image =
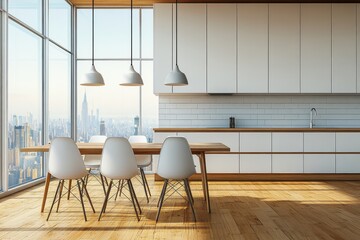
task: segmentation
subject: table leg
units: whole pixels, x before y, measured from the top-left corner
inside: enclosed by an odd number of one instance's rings
[[[204,198],[205,201],[207,201],[206,196],[205,186],[204,181],[205,183],[204,176],[202,173],[204,172],[203,165],[204,165],[202,159],[201,161],[202,157],[199,153],[199,155],[197,155],[199,159],[200,167],[202,182],[202,186]]]
[[[207,177],[206,162],[205,153],[203,152],[202,151],[201,156],[199,159],[202,166],[202,180],[204,188],[205,194],[204,192],[207,206],[208,213],[211,213],[210,201],[208,185]]]
[[[51,178],[51,174],[48,172],[46,177],[45,186],[43,198],[42,202],[41,211],[42,212],[44,212],[44,210],[46,202],[48,191],[50,183]]]

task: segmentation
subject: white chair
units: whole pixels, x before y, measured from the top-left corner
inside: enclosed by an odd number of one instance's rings
[[[129,142],[126,138],[118,137],[112,137],[107,139],[104,145],[102,153],[102,157],[100,170],[102,175],[110,179],[110,182],[106,194],[102,209],[99,216],[98,220],[100,221],[102,215],[106,210],[107,204],[113,183],[114,179],[119,181],[126,180],[128,185],[132,203],[138,220],[139,222],[140,220],[136,206],[136,204],[138,208],[141,215],[141,209],[136,196],[131,180],[134,177],[138,174],[138,170],[134,153],[131,146]]]
[[[147,199],[147,203],[149,203],[149,200],[148,193],[151,197],[151,194],[149,186],[144,172],[144,168],[150,166],[152,162],[152,155],[135,155],[137,164],[138,169],[139,168],[142,181],[142,184],[144,188],[145,194]],[[142,135],[134,135],[129,137],[129,142],[132,143],[148,143],[146,136]]]
[[[183,182],[188,201],[190,204],[195,222],[196,218],[193,203],[194,205],[194,201],[192,195],[188,178],[196,172],[194,163],[190,147],[186,139],[182,137],[167,137],[163,143],[159,158],[157,173],[160,176],[165,179],[163,187],[158,203],[158,210],[156,218],[156,223],[158,220],[164,199],[167,192],[167,188],[168,186],[172,188],[177,192],[178,188],[174,188],[177,184],[171,186],[169,183],[169,180],[174,180],[178,182]]]
[[[86,178],[86,184],[87,184],[89,176],[90,175],[92,170],[97,169],[99,170],[100,169],[101,159],[101,155],[85,155],[84,158],[84,163],[89,172],[89,174]],[[95,135],[90,137],[89,143],[105,143],[107,136],[101,135]],[[100,174],[100,178],[104,193],[105,195],[106,193],[106,191],[104,181],[105,181],[107,185],[107,180]],[[93,176],[96,178],[96,175]]]
[[[62,190],[64,185],[64,180],[77,180],[77,184],[79,192],[80,200],[82,207],[85,221],[87,221],[83,198],[83,191],[84,191],[88,199],[94,213],[96,212],[93,206],[84,181],[83,178],[87,176],[88,172],[87,172],[81,155],[74,141],[70,138],[63,137],[59,137],[54,139],[50,145],[49,158],[49,172],[54,178],[55,176],[59,181],[57,188],[47,219],[48,220],[52,211],[52,210],[57,198],[58,198],[57,212],[59,207],[62,194]],[[83,189],[84,190],[80,189],[82,184]]]

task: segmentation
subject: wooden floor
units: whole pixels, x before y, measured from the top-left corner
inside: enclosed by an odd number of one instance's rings
[[[148,205],[142,188],[135,180],[135,187],[143,212],[140,223],[136,218],[130,201],[123,197],[109,200],[108,208],[101,221],[97,221],[98,215],[91,212],[87,202],[88,223],[84,221],[80,204],[73,196],[69,201],[63,198],[60,208],[59,213],[54,212],[47,223],[46,218],[57,182],[52,181],[45,213],[41,214],[40,209],[43,187],[40,185],[0,200],[0,239],[141,239],[280,239],[360,239],[360,181],[344,182],[210,182],[210,192],[213,213],[208,214],[202,195],[201,182],[191,182],[193,194],[195,199],[195,208],[198,222],[194,222],[190,208],[182,198],[174,195],[165,202],[158,224],[155,223],[156,205],[162,186],[162,182],[154,182],[149,175],[149,183],[153,194]],[[104,196],[99,184],[93,179],[90,183],[89,189],[96,211],[100,210]]]

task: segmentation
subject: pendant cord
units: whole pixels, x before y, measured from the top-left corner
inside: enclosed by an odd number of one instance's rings
[[[95,45],[94,40],[94,0],[92,0],[92,64],[94,67],[94,43]]]
[[[133,59],[133,0],[131,0],[131,65],[132,67]]]
[[[178,0],[176,0],[176,24],[175,29],[176,27],[175,32],[176,36],[175,41],[175,51],[176,57],[175,62],[177,67],[178,57],[178,48],[177,46],[178,42],[177,44],[178,38],[177,40],[178,36],[178,28],[177,30],[178,26],[177,27],[178,23]]]

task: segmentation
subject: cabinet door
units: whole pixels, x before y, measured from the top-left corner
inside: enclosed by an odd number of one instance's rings
[[[335,133],[304,133],[304,152],[335,152]]]
[[[216,154],[217,155],[207,154],[206,159],[207,173],[239,173],[239,155],[233,154],[222,154],[224,155]],[[231,151],[239,151],[239,133],[178,133],[179,137],[180,136],[186,137],[189,142],[219,142],[224,144],[230,147]],[[194,155],[195,164],[197,167],[197,172],[200,172],[200,165],[198,161],[198,157]]]
[[[174,87],[173,92],[176,93],[206,93],[206,4],[178,4],[178,65],[181,71],[185,73],[189,84],[186,86]]]
[[[360,93],[360,4],[357,4],[357,93]]]
[[[301,93],[331,93],[331,4],[302,4],[301,7]]]
[[[270,4],[269,7],[269,93],[300,93],[300,4]]]
[[[360,152],[360,133],[336,133],[336,152]],[[336,173],[360,173],[360,155],[358,154],[337,154],[336,157]]]
[[[303,133],[272,133],[272,152],[303,152]],[[272,154],[272,173],[303,173],[303,154]]]
[[[271,133],[240,133],[240,152],[271,152]],[[271,155],[255,154],[241,154],[240,157],[240,173],[271,173]]]
[[[356,93],[356,20],[356,4],[333,4],[332,7],[332,93]]]
[[[172,93],[172,86],[165,86],[164,82],[167,75],[172,69],[173,61],[173,55],[172,51],[173,47],[172,22],[173,13],[172,4],[154,4],[154,94],[165,93]]]
[[[236,73],[237,65],[237,42],[236,38],[237,26],[237,20],[236,22],[237,14],[236,5],[230,4],[207,4],[207,80],[207,89],[208,93],[236,93],[237,87]]]
[[[238,4],[238,24],[237,22],[238,28],[237,36],[238,42],[238,76],[237,93],[268,93],[268,4]]]
[[[333,154],[305,154],[304,157],[304,173],[335,173],[335,155]]]

